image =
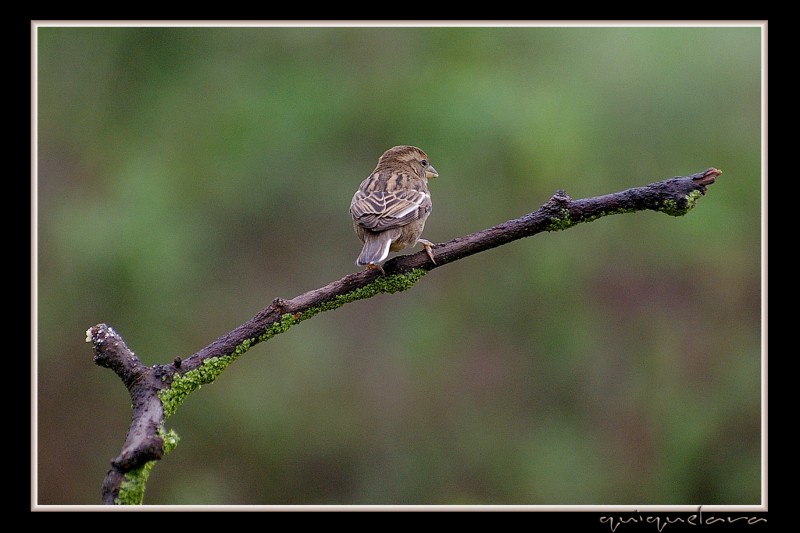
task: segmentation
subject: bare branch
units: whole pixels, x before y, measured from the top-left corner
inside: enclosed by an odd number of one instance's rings
[[[376,269],[357,272],[289,300],[278,298],[251,319],[185,359],[177,358],[169,365],[144,366],[115,331],[103,323],[87,330],[87,342],[93,343],[95,364],[114,370],[129,390],[133,406],[132,421],[120,455],[113,459],[103,485],[103,503],[141,503],[149,467],[176,444],[176,436],[164,432],[163,424],[186,396],[201,385],[213,381],[226,366],[253,346],[320,312],[334,309],[349,302],[384,292],[391,293],[408,289],[428,271],[469,256],[538,233],[561,230],[609,215],[646,210],[661,211],[674,216],[686,214],[722,172],[713,167],[702,172],[598,197],[574,200],[559,190],[538,210],[490,228],[434,246],[435,265],[424,251],[394,258],[383,265],[383,273]]]

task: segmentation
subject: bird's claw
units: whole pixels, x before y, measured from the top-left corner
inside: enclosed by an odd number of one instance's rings
[[[418,242],[422,244],[428,256],[433,264],[436,264],[432,251],[432,249],[434,245],[433,243],[427,240],[423,239],[419,239]]]
[[[369,270],[378,269],[381,273],[381,274],[385,276],[386,274],[381,265],[379,264],[373,263],[369,263],[367,266],[367,270]]]

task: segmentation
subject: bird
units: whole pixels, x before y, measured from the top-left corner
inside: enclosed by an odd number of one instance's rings
[[[431,196],[428,187],[428,180],[439,176],[424,150],[414,146],[402,145],[388,149],[381,155],[375,168],[369,176],[363,180],[352,198],[350,209],[354,231],[363,244],[363,248],[356,261],[357,265],[372,269],[376,268],[383,272],[381,265],[386,259],[390,251],[396,252],[419,243],[423,245],[431,261],[435,264],[431,242],[420,238],[426,221],[432,210]]]

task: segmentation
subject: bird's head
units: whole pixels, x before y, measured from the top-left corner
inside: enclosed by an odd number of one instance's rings
[[[384,168],[395,169],[398,167],[405,167],[409,169],[420,178],[426,179],[438,177],[438,173],[432,165],[426,153],[418,147],[404,145],[402,146],[396,146],[386,151],[380,158],[376,170]]]

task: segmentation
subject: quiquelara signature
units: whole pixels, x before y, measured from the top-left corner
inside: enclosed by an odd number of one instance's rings
[[[601,524],[607,524],[612,532],[616,532],[620,525],[631,524],[653,524],[656,528],[658,532],[662,532],[667,525],[674,524],[680,524],[693,526],[721,524],[732,524],[736,523],[741,524],[753,525],[761,523],[766,523],[767,519],[761,516],[739,516],[733,517],[707,514],[703,516],[702,505],[697,508],[697,513],[691,514],[687,516],[677,516],[673,517],[665,516],[644,515],[637,511],[635,516],[601,516],[599,520]]]

